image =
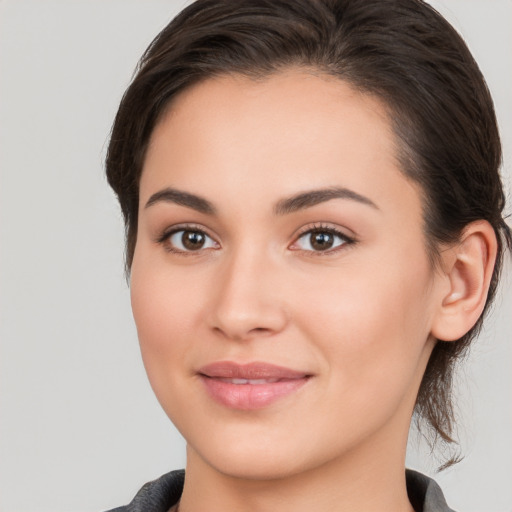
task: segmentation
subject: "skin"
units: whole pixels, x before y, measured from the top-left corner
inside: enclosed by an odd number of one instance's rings
[[[235,510],[244,511],[294,510],[412,511],[405,488],[404,466],[407,435],[419,384],[437,336],[447,333],[459,317],[454,312],[446,321],[445,309],[454,305],[470,286],[463,272],[449,278],[459,254],[448,250],[443,272],[432,268],[426,252],[419,189],[399,171],[394,137],[381,102],[358,92],[340,80],[291,69],[258,82],[237,76],[210,79],[181,93],[153,131],[140,182],[139,228],[131,275],[132,304],[144,362],[152,386],[162,406],[187,441],[187,476],[179,512]],[[306,372],[312,376],[301,389],[260,410],[237,411],[211,400],[196,372],[204,364],[227,360],[242,363],[262,361]],[[335,187],[347,189],[371,201],[372,205],[350,197],[334,198],[290,212],[276,214],[276,204],[299,193]],[[203,248],[186,252],[180,244],[181,234],[164,238],[171,228],[184,226],[209,235]],[[207,200],[215,210],[213,214],[177,203],[177,196],[154,196],[169,187]],[[334,237],[336,247],[326,251],[312,250],[308,229],[336,229],[345,237]],[[485,243],[472,243],[473,254],[487,251]]]

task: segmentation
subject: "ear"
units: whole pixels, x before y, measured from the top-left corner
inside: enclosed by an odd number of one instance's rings
[[[486,303],[488,291],[495,264],[497,249],[497,240],[493,227],[486,221],[474,221],[465,228],[458,243],[441,254],[442,282],[440,298],[432,326],[431,334],[441,341],[454,341],[465,335],[475,324],[482,313]]]

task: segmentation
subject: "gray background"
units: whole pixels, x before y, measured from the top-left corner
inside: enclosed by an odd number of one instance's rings
[[[0,413],[0,512],[97,511],[128,502],[142,483],[184,463],[184,443],[160,409],[148,385],[140,359],[122,263],[123,230],[118,208],[103,176],[102,164],[109,129],[121,96],[141,52],[185,2],[166,0],[0,0],[0,296],[1,300]],[[492,318],[461,373],[459,399],[461,421],[460,436],[466,459],[453,469],[437,476],[452,507],[467,512],[512,512],[512,363],[511,326],[512,299],[510,271]],[[512,2],[508,0],[446,0],[433,2],[464,35],[487,78],[496,103],[505,149],[506,188],[511,189],[512,91]],[[413,442],[409,465],[432,474],[433,467],[426,449]]]

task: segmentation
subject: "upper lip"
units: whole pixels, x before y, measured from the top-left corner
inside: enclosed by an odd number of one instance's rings
[[[298,379],[310,376],[305,372],[296,370],[264,362],[254,362],[246,364],[241,364],[230,361],[219,361],[204,366],[199,369],[198,373],[211,378],[246,379]]]

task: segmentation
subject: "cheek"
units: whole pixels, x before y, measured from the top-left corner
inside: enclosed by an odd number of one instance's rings
[[[389,258],[382,258],[374,264],[362,261],[345,269],[336,269],[311,288],[306,283],[296,296],[301,296],[299,318],[303,318],[302,327],[311,339],[316,339],[331,374],[338,384],[338,389],[346,391],[355,398],[373,394],[392,396],[402,391],[416,374],[429,333],[429,296],[430,270],[424,254],[418,254],[423,258],[402,258],[391,252]]]
[[[169,270],[148,258],[135,256],[131,274],[131,302],[143,360],[149,379],[159,399],[159,392],[162,387],[166,387],[174,374],[173,370],[184,366],[188,347],[188,334],[195,331],[197,314],[199,306],[197,290],[181,278],[179,273],[170,273]]]
[[[194,347],[200,338],[197,320],[201,306],[198,301],[200,297],[196,286],[184,277],[182,272],[169,273],[169,269],[164,265],[151,264],[147,259],[143,265],[139,265],[135,259],[132,269],[131,290],[132,309],[136,324],[142,358],[149,382],[157,399],[168,416],[180,431],[184,432],[188,429],[182,426],[190,415],[190,406],[197,398],[193,393],[193,387],[186,385],[192,373],[193,363],[190,358],[196,351]]]

